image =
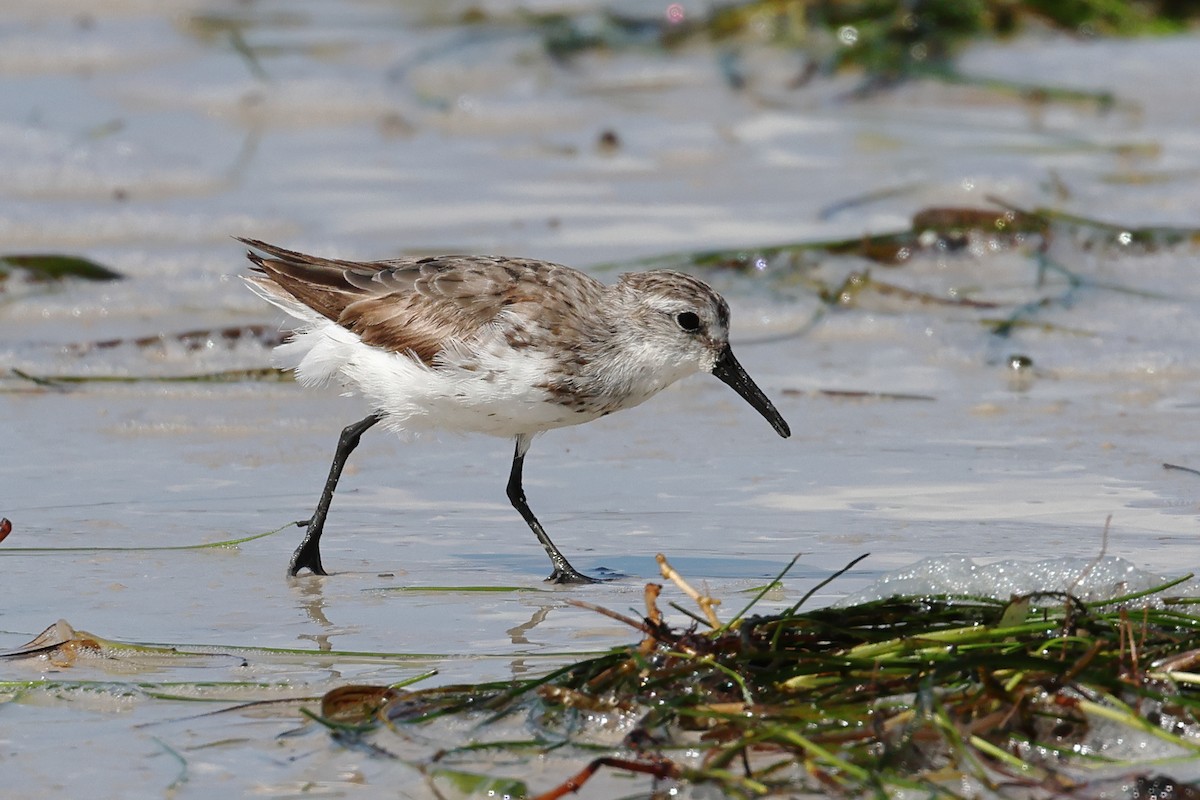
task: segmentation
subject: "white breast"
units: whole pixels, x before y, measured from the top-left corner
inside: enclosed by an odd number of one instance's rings
[[[330,321],[320,318],[276,350],[276,363],[283,368],[295,368],[298,381],[305,385],[339,384],[364,395],[375,409],[385,412],[387,427],[406,431],[441,430],[483,433],[507,437],[587,422],[600,414],[578,413],[554,401],[543,387],[552,368],[549,354],[534,348],[510,349],[497,339],[471,351],[447,354],[445,361],[432,368],[406,355],[362,343],[358,335]]]

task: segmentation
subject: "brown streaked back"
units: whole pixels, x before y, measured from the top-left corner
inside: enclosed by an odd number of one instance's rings
[[[430,366],[447,346],[476,339],[487,325],[496,322],[504,310],[518,306],[528,321],[551,328],[561,323],[545,303],[551,286],[560,291],[566,282],[574,295],[590,296],[606,291],[604,286],[593,278],[568,267],[530,259],[461,255],[360,262],[315,257],[248,238],[238,240],[266,255],[247,253],[256,270],[298,301],[360,336],[365,343],[396,352],[409,352]]]

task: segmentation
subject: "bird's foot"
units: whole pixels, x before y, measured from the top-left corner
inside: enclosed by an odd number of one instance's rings
[[[293,577],[298,575],[300,571],[307,568],[315,575],[328,575],[322,564],[319,549],[315,547],[308,547],[308,542],[304,542],[294,553],[288,568],[288,576]]]
[[[556,566],[551,574],[546,580],[547,583],[558,584],[588,584],[599,583],[599,580],[580,573],[568,564],[561,566]]]

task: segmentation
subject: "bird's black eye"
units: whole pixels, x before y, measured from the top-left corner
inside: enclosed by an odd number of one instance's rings
[[[695,313],[687,310],[676,315],[675,319],[680,328],[686,332],[696,332],[700,330],[701,324],[699,316]]]

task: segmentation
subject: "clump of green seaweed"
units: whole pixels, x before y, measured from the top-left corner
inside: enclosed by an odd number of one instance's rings
[[[956,82],[964,79],[954,68],[953,59],[967,43],[977,39],[1009,37],[1031,27],[1056,30],[1079,37],[1157,35],[1182,32],[1200,15],[1200,6],[1177,0],[950,0],[747,0],[713,4],[704,14],[678,3],[654,7],[653,15],[610,9],[580,14],[570,12],[524,13],[524,20],[541,34],[547,52],[561,61],[589,51],[655,46],[671,50],[701,40],[723,46],[725,71],[732,86],[741,87],[741,74],[736,65],[737,47],[762,44],[795,50],[802,58],[793,83],[798,86],[816,74],[828,74],[849,68],[863,71],[867,78],[864,88],[870,88],[927,75]],[[1055,99],[1055,90],[1026,87],[1033,98]],[[485,23],[488,16],[473,10],[463,21]],[[1089,98],[1065,96],[1060,99],[1094,99],[1111,106],[1112,98],[1102,94]]]
[[[1040,311],[1071,306],[1081,289],[1094,289],[1150,299],[1160,298],[1153,291],[1094,278],[1072,263],[1081,254],[1143,255],[1173,248],[1195,248],[1200,242],[1200,227],[1122,225],[1050,208],[1023,209],[989,196],[990,206],[935,206],[916,210],[907,229],[844,238],[667,254],[599,268],[670,268],[701,271],[714,280],[722,280],[722,273],[760,276],[780,295],[814,294],[823,304],[806,330],[828,310],[885,306],[894,310],[936,307],[971,312],[991,334],[1005,339],[1017,328],[1031,326],[1076,335],[1087,335],[1086,331],[1063,329],[1036,321]],[[938,292],[903,285],[885,276],[921,259],[977,258],[1011,252],[1028,261],[1030,281],[1022,298],[988,296],[985,283]],[[849,264],[853,269],[831,271],[834,281],[821,268],[836,263]]]
[[[854,606],[801,610],[811,592],[783,612],[751,614],[761,597],[782,579],[783,573],[728,622],[717,619],[717,601],[694,590],[659,556],[664,574],[695,599],[701,610],[684,626],[670,625],[658,608],[659,584],[646,585],[646,615],[640,620],[597,608],[642,633],[639,642],[530,680],[401,692],[389,687],[349,687],[330,692],[317,718],[343,742],[369,740],[374,751],[389,756],[381,727],[409,740],[419,726],[450,718],[472,722],[470,741],[436,752],[423,767],[428,775],[458,776],[458,788],[548,799],[574,793],[600,769],[649,777],[651,798],[689,787],[711,787],[726,797],[795,796],[799,793],[889,796],[908,789],[922,796],[1091,796],[1102,787],[1136,797],[1196,797],[1199,790],[1163,773],[1163,757],[1195,758],[1200,752],[1200,618],[1188,612],[1188,601],[1163,595],[1188,577],[1143,592],[1100,602],[1083,602],[1067,593],[1049,593],[999,600],[970,597],[898,597]],[[538,794],[514,777],[478,775],[480,760],[510,753],[554,755],[563,766],[562,781]],[[604,747],[589,739],[587,730],[615,719],[626,719],[621,740]],[[533,734],[526,740],[494,739],[492,725],[515,717]],[[1112,742],[1143,742],[1141,758],[1136,747],[1108,747]]]
[[[987,198],[995,206],[938,206],[922,208],[913,214],[908,229],[844,238],[787,243],[761,247],[721,249],[662,255],[620,265],[624,267],[655,268],[671,265],[745,272],[794,269],[835,256],[851,256],[882,266],[899,267],[921,253],[952,254],[967,251],[973,242],[984,236],[995,240],[993,250],[1022,248],[1033,253],[1045,253],[1055,240],[1069,240],[1082,251],[1109,249],[1130,252],[1152,252],[1170,247],[1200,245],[1200,227],[1122,225],[1050,208],[1021,209],[996,198]]]
[[[22,279],[29,284],[52,284],[73,278],[90,281],[110,281],[122,279],[122,275],[99,263],[80,256],[61,254],[9,254],[0,256],[0,297],[4,294],[13,279]]]

